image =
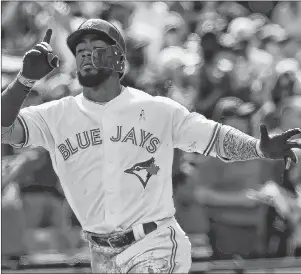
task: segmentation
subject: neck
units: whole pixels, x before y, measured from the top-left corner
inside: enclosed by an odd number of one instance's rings
[[[114,77],[110,77],[106,80],[100,85],[96,87],[83,87],[83,95],[88,99],[94,102],[103,103],[104,103],[108,102],[112,100],[120,94],[122,90],[122,87],[120,83],[119,79],[118,79]]]

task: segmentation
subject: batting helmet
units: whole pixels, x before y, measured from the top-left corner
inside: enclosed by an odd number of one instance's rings
[[[67,44],[70,49],[75,56],[76,54],[76,47],[80,41],[83,35],[88,34],[94,34],[99,35],[100,38],[103,37],[112,41],[112,45],[107,48],[98,48],[92,51],[92,61],[93,65],[97,68],[106,68],[111,69],[117,71],[120,75],[122,77],[124,73],[125,65],[124,65],[126,50],[126,44],[124,39],[122,35],[118,29],[112,24],[104,20],[100,19],[89,19],[80,25],[78,29],[74,32],[69,35],[67,39]]]

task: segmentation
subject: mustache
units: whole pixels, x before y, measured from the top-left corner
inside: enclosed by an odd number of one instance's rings
[[[90,58],[83,58],[83,59],[80,64],[81,67],[85,65],[94,65],[92,63],[92,59]]]

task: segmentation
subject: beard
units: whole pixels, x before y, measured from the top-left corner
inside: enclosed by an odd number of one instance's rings
[[[86,87],[96,87],[100,85],[105,81],[111,76],[113,72],[112,70],[104,69],[98,69],[98,70],[97,74],[88,74],[84,76],[79,72],[77,72],[79,82],[81,86]]]

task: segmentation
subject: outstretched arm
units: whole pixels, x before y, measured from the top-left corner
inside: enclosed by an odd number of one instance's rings
[[[296,156],[292,150],[292,148],[301,148],[301,141],[290,141],[289,139],[294,136],[301,133],[301,129],[293,129],[273,136],[269,136],[265,125],[261,125],[260,129],[261,131],[261,135],[260,140],[246,134],[230,126],[222,126],[215,146],[217,155],[224,161],[242,161],[261,158],[276,159],[291,158],[292,161],[296,162],[297,160]]]
[[[183,106],[169,99],[161,97],[161,101],[165,104],[167,108],[172,110],[172,122],[173,120],[172,135],[174,148],[178,148],[184,151],[191,152],[196,152],[205,155],[216,156],[225,161],[242,161],[261,158],[276,159],[290,159],[296,163],[297,159],[292,149],[301,149],[301,140],[293,141],[289,139],[301,133],[301,128],[292,129],[280,134],[269,136],[265,125],[260,126],[261,135],[260,139],[256,139],[232,127],[221,124],[207,118],[200,114],[194,112],[190,112]]]

